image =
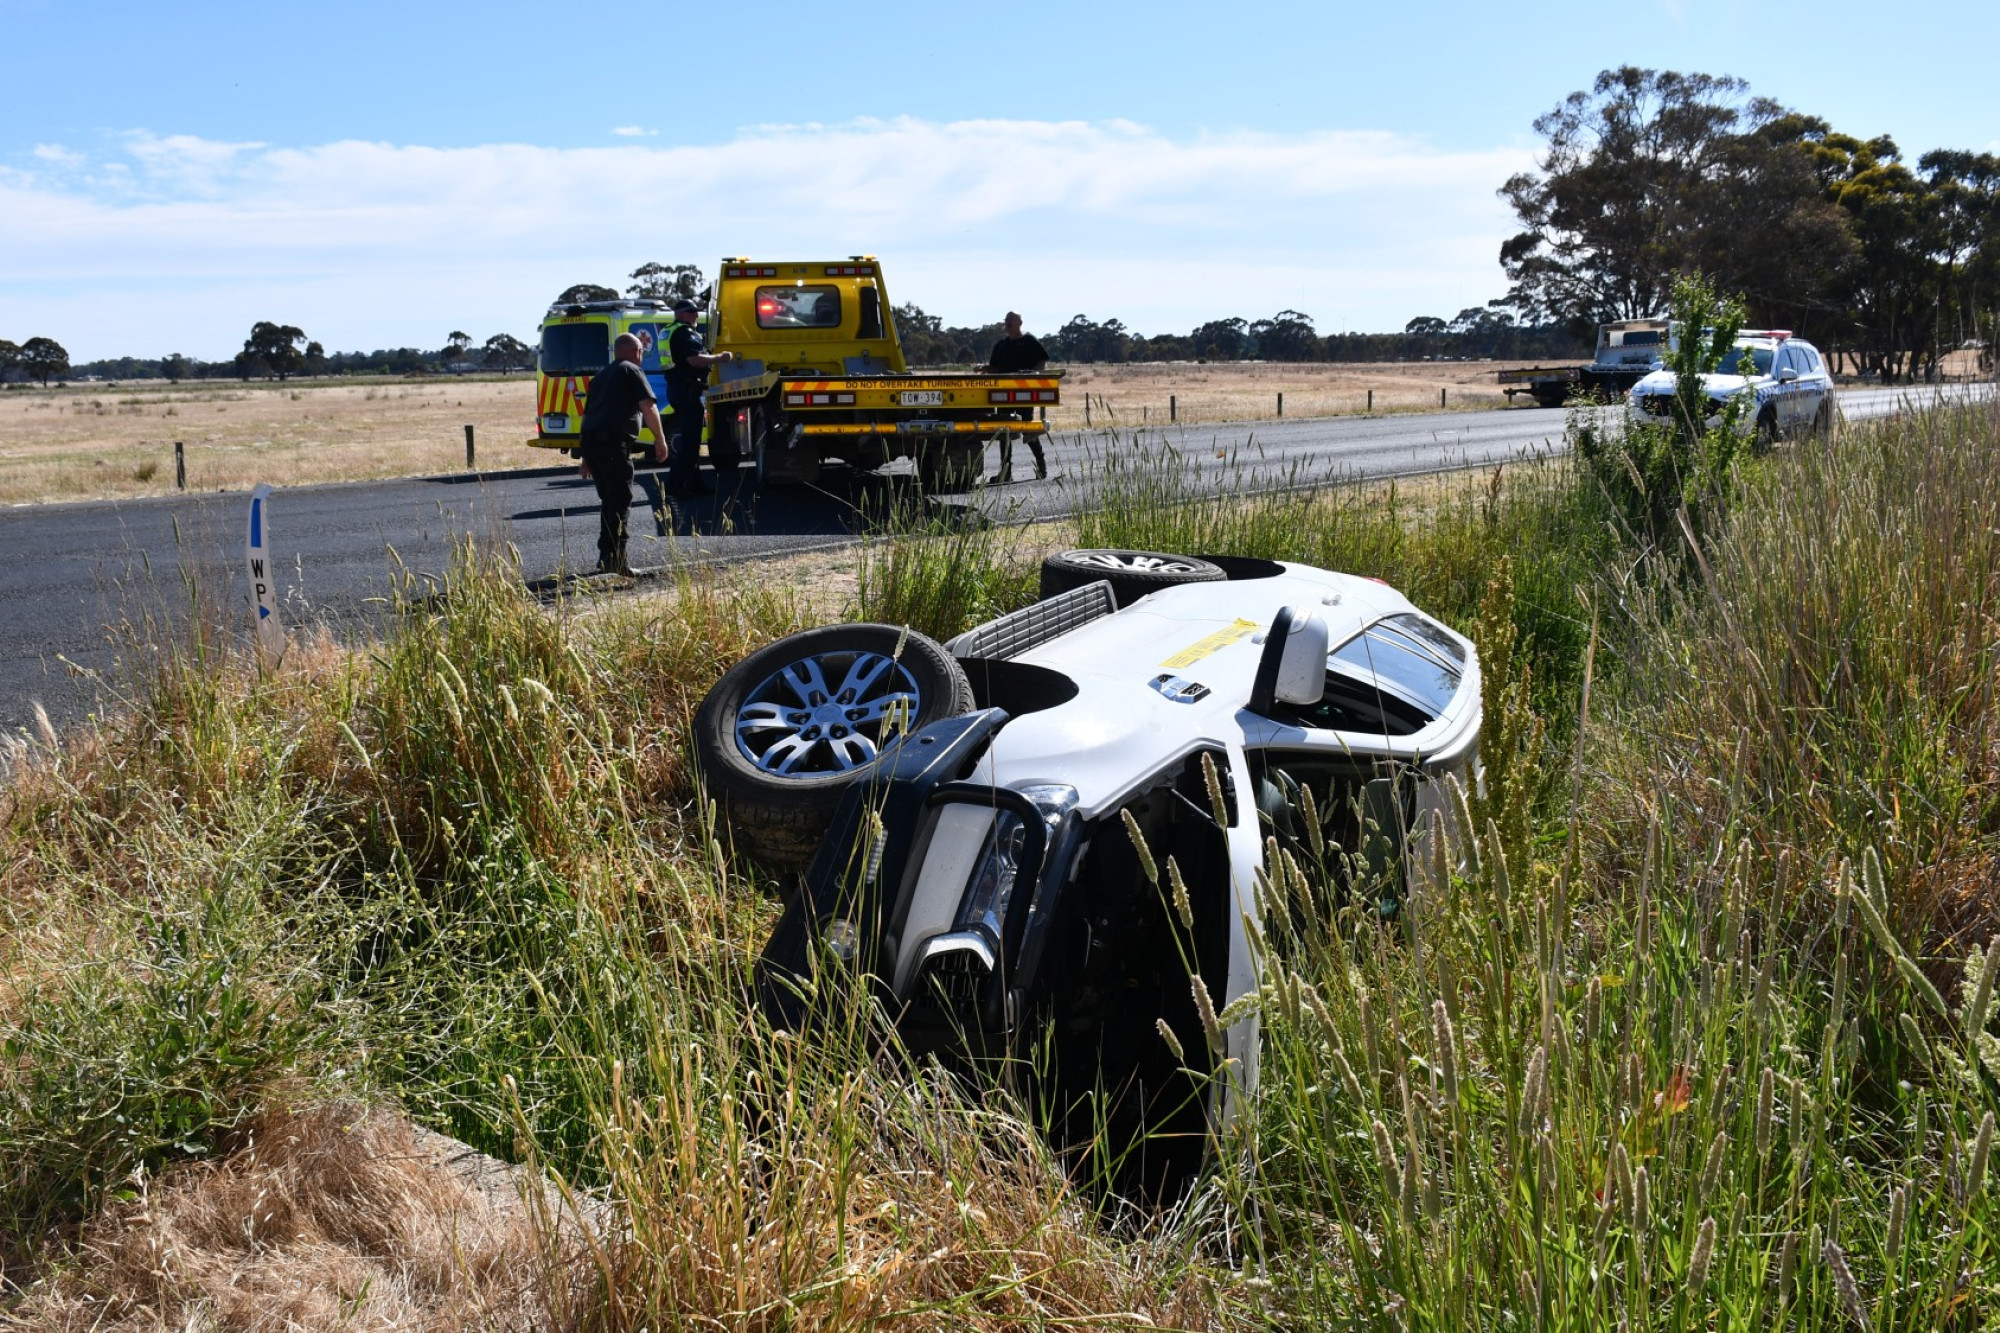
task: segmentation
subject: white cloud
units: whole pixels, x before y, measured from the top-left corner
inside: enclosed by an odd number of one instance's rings
[[[125,181],[68,153],[0,174],[0,306],[10,313],[0,336],[55,335],[80,358],[125,353],[228,354],[256,318],[296,323],[332,349],[438,343],[450,328],[529,333],[550,295],[575,281],[617,282],[644,261],[713,263],[724,253],[798,257],[880,253],[896,301],[914,300],[951,321],[982,321],[1013,305],[1044,330],[1081,311],[1155,333],[1234,313],[1254,318],[1290,306],[1314,315],[1323,329],[1400,327],[1414,313],[1448,314],[1500,292],[1495,252],[1509,221],[1493,190],[1530,159],[1522,147],[1453,154],[1395,134],[1334,131],[1171,138],[1132,123],[1039,121],[931,122],[905,118],[830,126],[759,126],[724,144],[557,149],[516,143],[447,149],[351,141],[301,148],[132,133],[116,149]]]
[[[638,126],[621,126],[613,128],[610,132],[616,136],[633,138],[640,137],[653,137],[657,136],[658,131]]]

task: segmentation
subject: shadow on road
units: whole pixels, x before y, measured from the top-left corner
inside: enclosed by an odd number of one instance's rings
[[[829,465],[816,485],[761,488],[747,468],[725,476],[703,471],[710,493],[686,499],[666,494],[659,470],[643,470],[636,476],[632,528],[635,534],[646,532],[648,512],[655,537],[716,538],[844,537],[916,526],[987,520],[965,495],[926,496],[912,473],[877,473]],[[600,511],[593,484],[570,473],[546,480],[540,490],[556,503],[512,510],[506,517],[515,524],[594,520]]]

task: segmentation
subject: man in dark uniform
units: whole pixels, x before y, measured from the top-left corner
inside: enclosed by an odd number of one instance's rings
[[[698,308],[694,301],[683,296],[674,303],[674,319],[662,335],[668,402],[674,421],[675,434],[668,474],[667,493],[682,497],[706,494],[709,489],[700,479],[698,462],[703,422],[702,396],[711,366],[735,359],[730,351],[708,354],[697,328]]]
[[[591,379],[580,429],[582,476],[594,482],[601,502],[598,572],[632,575],[627,558],[627,532],[634,468],[631,457],[641,423],[654,434],[653,459],[657,463],[667,458],[666,435],[650,383],[641,367],[642,343],[633,334],[623,333],[613,343],[613,361]]]
[[[1024,332],[1022,318],[1018,313],[1009,311],[1004,319],[1004,336],[996,343],[981,373],[1010,374],[1041,371],[1045,366],[1049,355],[1037,338]],[[1000,441],[1000,469],[997,481],[1003,483],[1011,481],[1011,434],[1002,434]],[[1046,478],[1047,469],[1040,436],[1029,434],[1024,439],[1034,459],[1037,479]],[[1018,419],[1028,419],[1024,411]]]

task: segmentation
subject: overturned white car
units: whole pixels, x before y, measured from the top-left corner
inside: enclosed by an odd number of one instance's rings
[[[845,625],[800,633],[756,652],[728,672],[702,704],[696,729],[699,764],[738,841],[769,866],[805,873],[760,961],[761,1001],[780,1026],[806,1027],[840,978],[866,978],[911,1046],[962,1068],[997,1060],[1062,1149],[1113,1154],[1086,1167],[1122,1191],[1168,1191],[1199,1167],[1210,1133],[1256,1087],[1258,1031],[1254,1013],[1211,1038],[1193,976],[1217,1012],[1260,985],[1254,937],[1266,843],[1325,849],[1329,880],[1394,893],[1433,809],[1446,810],[1443,775],[1472,779],[1481,722],[1480,676],[1473,646],[1380,582],[1290,563],[1076,550],[1045,562],[1042,601],[940,644],[887,625]]]

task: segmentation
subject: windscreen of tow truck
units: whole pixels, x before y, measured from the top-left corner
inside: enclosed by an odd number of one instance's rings
[[[547,326],[542,331],[539,366],[542,374],[549,375],[593,374],[605,368],[610,360],[610,339],[608,325],[596,322]]]
[[[803,329],[836,328],[841,325],[841,304],[839,288],[831,285],[801,285],[797,286],[759,286],[755,292],[755,306],[758,326],[765,329]]]

